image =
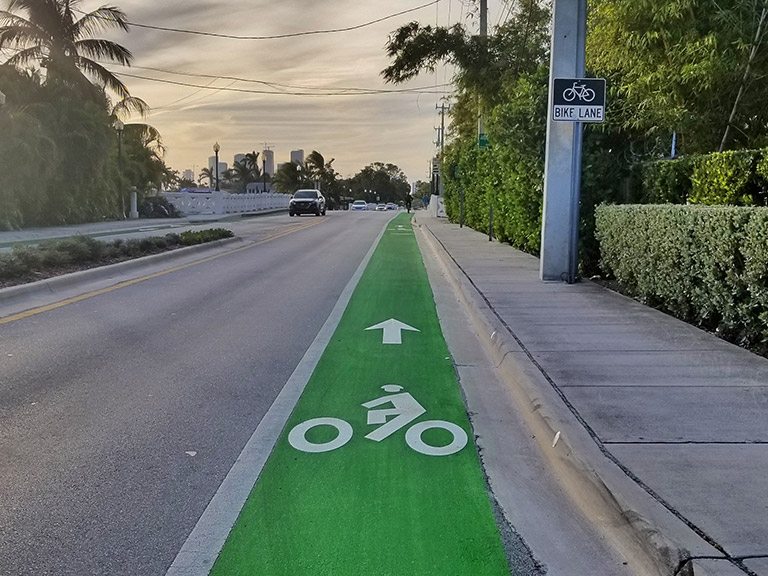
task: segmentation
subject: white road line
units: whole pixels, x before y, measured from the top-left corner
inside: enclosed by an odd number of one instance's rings
[[[229,533],[276,443],[287,421],[334,332],[369,261],[386,229],[385,224],[366,255],[342,292],[335,306],[314,340],[248,441],[167,571],[165,576],[207,576],[223,546]]]

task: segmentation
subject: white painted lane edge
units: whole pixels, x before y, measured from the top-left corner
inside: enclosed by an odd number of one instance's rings
[[[331,313],[282,389],[260,422],[168,569],[165,576],[207,576],[220,552],[245,502],[257,480],[283,429],[327,345],[335,331],[357,285],[387,227],[388,222],[382,228],[369,250],[343,290]]]

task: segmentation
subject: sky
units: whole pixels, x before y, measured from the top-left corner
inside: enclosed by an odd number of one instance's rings
[[[214,142],[221,144],[220,161],[232,163],[234,154],[263,150],[266,143],[274,150],[276,165],[289,160],[290,150],[319,151],[343,177],[350,177],[374,161],[398,165],[411,181],[428,180],[429,160],[435,153],[440,116],[436,108],[442,96],[450,96],[453,71],[446,66],[399,86],[385,84],[380,73],[390,63],[385,50],[389,34],[410,21],[445,26],[460,22],[477,31],[477,3],[470,0],[440,0],[429,6],[351,31],[262,40],[237,40],[133,27],[128,32],[101,32],[94,36],[115,40],[133,52],[133,67],[107,66],[125,82],[132,94],[145,100],[152,110],[145,121],[159,130],[167,148],[166,163],[175,170],[194,169],[196,177],[212,155]],[[358,0],[246,0],[234,3],[211,0],[116,0],[108,2],[124,11],[130,23],[239,36],[266,36],[353,27],[427,4],[432,0],[392,0],[385,2]],[[509,0],[489,0],[489,30],[505,15]],[[422,87],[424,93],[351,94],[347,89],[387,90]],[[83,0],[80,9],[88,11],[105,4],[104,0]]]

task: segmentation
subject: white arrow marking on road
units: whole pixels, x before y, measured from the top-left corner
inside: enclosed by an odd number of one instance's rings
[[[402,344],[401,332],[404,330],[420,332],[419,330],[393,318],[367,328],[364,330],[372,330],[383,329],[383,344]]]

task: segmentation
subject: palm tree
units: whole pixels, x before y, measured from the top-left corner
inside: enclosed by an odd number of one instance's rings
[[[322,154],[317,151],[313,151],[307,158],[305,164],[311,180],[317,185],[319,185],[327,199],[330,208],[334,209],[340,205],[341,201],[341,188],[338,182],[338,175],[332,165],[335,159],[326,162]]]
[[[302,163],[287,162],[278,169],[272,181],[275,185],[276,190],[283,193],[293,193],[298,189],[307,186],[313,186],[308,178],[306,167]]]
[[[112,106],[110,114],[110,117],[113,123],[118,120],[125,121],[134,114],[138,114],[141,118],[145,118],[148,114],[150,110],[149,106],[143,99],[132,96],[127,96]]]
[[[209,188],[214,188],[215,176],[214,171],[210,168],[203,168],[198,176],[198,180],[201,184],[205,180],[207,180]]]
[[[252,152],[245,154],[245,163],[249,168],[253,169],[256,174],[259,175],[261,171],[260,170],[259,163],[258,159],[260,154],[256,151],[252,151]]]
[[[99,86],[114,91],[121,99],[130,96],[126,86],[111,72],[96,61],[104,59],[129,66],[133,56],[128,49],[112,41],[90,38],[93,33],[102,30],[117,28],[127,32],[128,28],[125,14],[116,7],[103,6],[91,12],[83,14],[77,8],[82,0],[8,0],[8,10],[0,10],[0,48],[13,48],[19,51],[4,62],[20,69],[34,62],[46,70],[46,82],[54,81],[77,86],[90,86],[89,77]],[[26,12],[26,17],[13,12]],[[77,19],[76,13],[83,15]]]
[[[245,192],[249,183],[257,181],[260,175],[260,171],[257,165],[253,165],[248,161],[248,157],[251,154],[247,154],[245,159],[241,161],[235,161],[230,171],[231,171],[232,181],[238,183],[241,192]]]

